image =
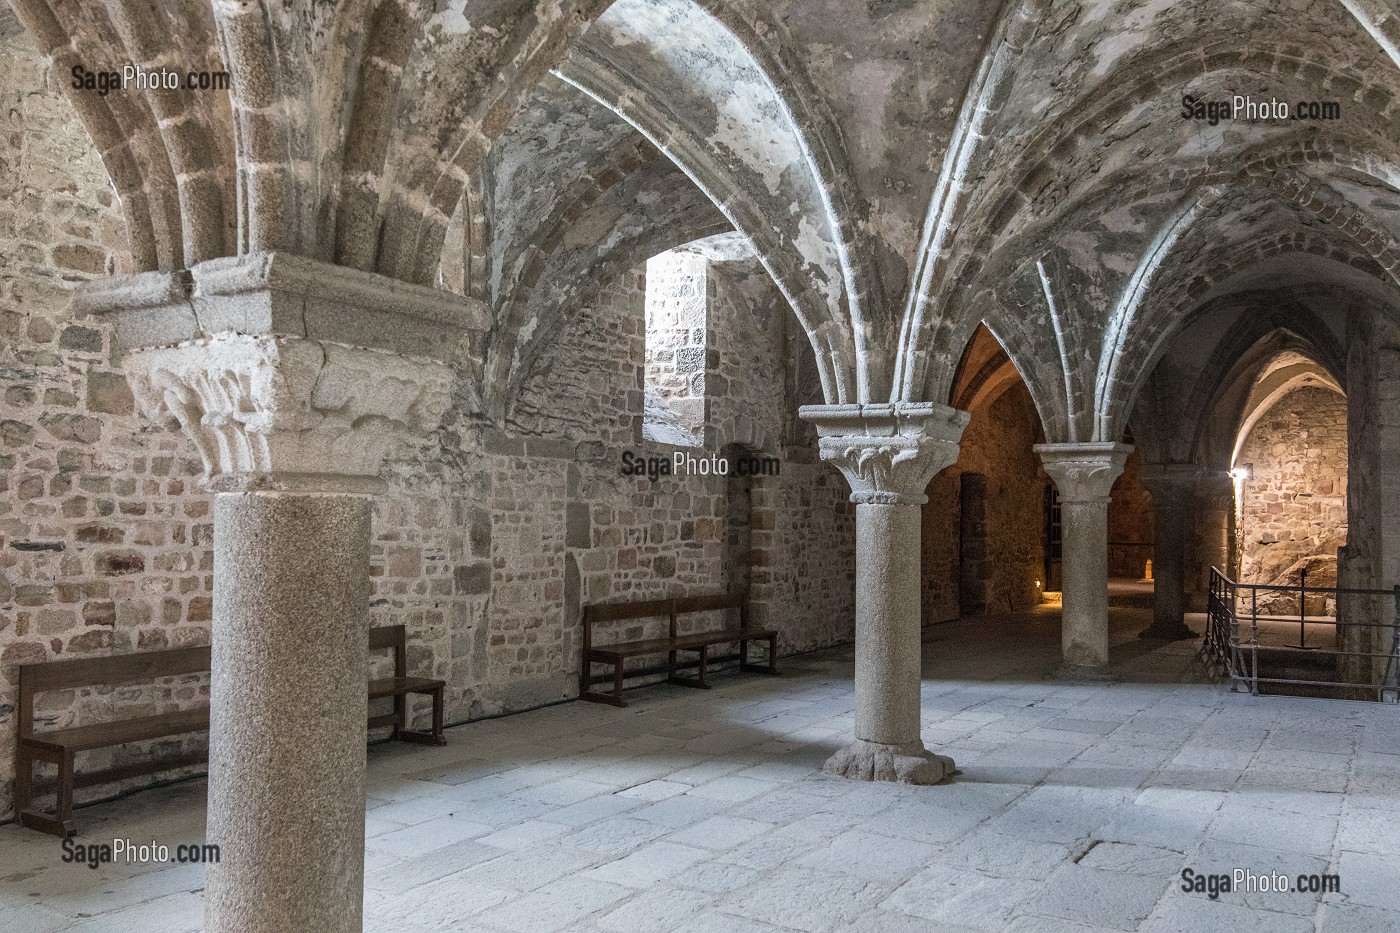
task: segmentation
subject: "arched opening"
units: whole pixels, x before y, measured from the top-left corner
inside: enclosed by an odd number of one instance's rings
[[[1259,374],[1251,391],[1238,436],[1231,471],[1237,487],[1237,567],[1239,580],[1271,586],[1293,586],[1310,583],[1319,588],[1337,587],[1337,550],[1345,545],[1348,527],[1346,490],[1348,473],[1347,398],[1335,380],[1315,361],[1291,351],[1278,354]],[[1297,597],[1269,593],[1267,611],[1298,611]],[[1330,598],[1318,597],[1315,608],[1328,615],[1336,613]]]
[[[1120,601],[1139,606],[1148,601],[1153,590],[1153,566],[1155,555],[1155,505],[1144,479],[1144,459],[1132,431],[1128,428],[1122,440],[1135,448],[1126,458],[1123,471],[1113,484],[1108,511],[1107,559],[1111,594]]]
[[[990,329],[980,324],[966,349],[954,382],[952,405],[972,415],[962,437],[958,462],[933,477],[927,495],[940,508],[925,508],[923,531],[923,606],[925,622],[1025,611],[1059,595],[1062,563],[1058,493],[1032,448],[1044,441],[1044,430],[1033,398],[1015,366]],[[1148,566],[1152,558],[1153,518],[1151,499],[1142,481],[1142,458],[1135,450],[1114,486],[1109,511],[1108,566],[1114,588],[1126,594],[1150,592]],[[946,503],[957,503],[956,511],[948,510]]]
[[[1046,491],[1052,488],[1032,449],[1044,436],[1033,399],[1008,355],[988,328],[979,326],[967,347],[954,387],[952,405],[972,415],[962,437],[958,462],[935,476],[928,487],[929,505],[924,507],[922,545],[924,622],[929,623],[990,614],[1022,612],[1040,604],[1044,590],[1053,589],[1046,575],[1057,571],[1053,522],[1046,517],[1053,507]]]

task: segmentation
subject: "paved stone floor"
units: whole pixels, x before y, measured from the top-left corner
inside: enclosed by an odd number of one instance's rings
[[[1400,719],[1394,706],[1235,695],[1201,680],[1189,643],[1164,646],[1132,638],[1149,619],[1138,609],[1115,610],[1115,685],[1075,686],[1045,680],[1058,661],[1057,616],[1050,613],[933,627],[925,638],[924,741],[956,757],[963,771],[953,784],[932,788],[861,784],[825,777],[818,767],[852,729],[851,651],[840,649],[788,660],[785,676],[721,675],[710,693],[665,686],[634,691],[628,710],[576,703],[452,729],[445,749],[381,744],[370,749],[366,921],[369,930],[630,931],[1057,931],[1400,931]],[[0,828],[0,931],[194,931],[201,920],[202,867],[88,867],[62,863],[59,840],[9,825]],[[203,839],[204,784],[196,780],[80,810],[81,842],[154,839],[168,845]],[[1204,872],[1340,873],[1342,894],[1196,894],[1179,890],[1185,867]]]

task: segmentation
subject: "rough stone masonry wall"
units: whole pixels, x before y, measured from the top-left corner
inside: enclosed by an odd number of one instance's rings
[[[713,300],[726,311],[710,317],[715,359],[705,375],[715,440],[721,447],[733,443],[752,451],[775,453],[784,445],[812,448],[803,431],[784,439],[784,424],[797,405],[823,402],[820,393],[805,395],[788,377],[785,364],[793,352],[812,362],[808,340],[784,302],[779,301],[767,272],[756,259],[711,263],[710,277]]]
[[[1296,584],[1299,564],[1320,557],[1322,566],[1309,566],[1309,577],[1320,585],[1334,582],[1336,551],[1347,540],[1347,402],[1344,396],[1328,389],[1305,387],[1289,393],[1255,424],[1240,454],[1239,463],[1252,466],[1252,474],[1245,484],[1241,513],[1241,579],[1248,583],[1273,584],[1280,581]]]
[[[634,388],[642,383],[646,361],[634,339],[643,326],[648,290],[644,276],[628,276],[569,322],[521,394],[523,403],[512,427],[517,436],[497,440],[502,449],[547,453],[550,462],[518,462],[492,476],[493,555],[492,642],[546,647],[532,665],[499,651],[491,680],[511,683],[503,705],[565,698],[576,689],[581,607],[590,603],[736,590],[745,584],[736,566],[748,562],[754,616],[780,629],[783,651],[804,650],[851,639],[854,595],[854,514],[843,479],[802,447],[782,451],[782,474],[751,481],[747,501],[738,499],[740,484],[716,476],[674,475],[657,478],[622,475],[622,453],[669,461],[678,448],[640,438],[619,444],[622,424],[635,428],[640,413]],[[782,342],[771,335],[772,321],[712,295],[708,318],[715,322],[716,356],[749,373],[719,381],[730,389],[723,402],[736,409],[772,407],[771,396],[784,397]],[[559,409],[576,388],[559,374],[577,371],[609,374],[615,385],[596,391],[595,428],[537,415]],[[726,527],[738,516],[749,523],[750,554],[738,556],[726,552]],[[599,634],[599,641],[656,633],[661,622]],[[509,605],[499,597],[501,586],[519,587],[521,601]],[[712,621],[693,617],[682,624],[697,628]],[[626,335],[630,340],[598,340],[598,334]],[[719,454],[720,438],[704,453]]]
[[[205,643],[210,616],[211,524],[208,499],[197,492],[198,459],[179,437],[138,418],[104,326],[71,319],[66,307],[72,288],[93,276],[125,271],[125,227],[108,179],[78,120],[22,33],[0,42],[0,72],[8,76],[0,96],[0,421],[0,817],[8,814],[16,724],[14,712],[16,665],[40,660]],[[101,714],[119,701],[135,715],[199,701],[204,689],[200,678],[186,678],[143,691],[64,691],[42,695],[37,709],[41,722],[60,726]],[[105,751],[84,757],[87,765],[110,763],[117,757]]]
[[[939,474],[929,488],[923,528],[924,621],[945,621],[967,615],[1022,611],[1040,602],[1039,581],[1043,582],[1043,499],[1047,480],[1031,447],[1040,441],[1039,419],[1029,394],[1019,382],[988,405],[978,406],[964,432],[958,463]],[[965,547],[968,528],[963,516],[961,486],[973,476],[985,477],[985,494],[978,497],[985,509],[977,524],[983,545],[974,555]],[[979,599],[970,600],[973,588],[982,594]]]
[[[1108,576],[1136,580],[1144,577],[1147,561],[1152,559],[1154,553],[1155,517],[1150,494],[1142,482],[1142,455],[1135,449],[1127,458],[1123,472],[1115,482],[1111,492],[1111,500],[1108,511]]]
[[[137,415],[103,324],[71,319],[67,304],[73,286],[93,276],[124,271],[124,224],[98,157],[24,35],[0,41],[0,67],[12,78],[0,93],[0,464],[0,819],[11,812],[16,664],[208,643],[211,614],[212,522],[195,450],[171,425],[152,424]],[[644,279],[639,273],[616,285],[578,318],[531,386],[508,432],[483,430],[472,412],[454,411],[441,431],[410,443],[385,467],[391,490],[375,501],[371,619],[408,626],[410,671],[448,679],[450,720],[514,711],[572,696],[576,688],[579,604],[587,600],[725,586],[722,537],[727,505],[724,480],[691,480],[662,487],[618,476],[618,457],[641,436]],[[791,512],[756,517],[754,559],[768,562],[754,581],[760,609],[783,629],[785,651],[849,640],[853,606],[853,519],[841,477],[823,464],[796,462],[752,497]],[[207,703],[207,677],[190,677],[137,688],[56,692],[41,696],[38,727],[48,729]],[[81,755],[80,770],[151,756],[150,745]],[[80,801],[146,783],[145,779],[80,792]],[[203,744],[196,739],[163,743],[159,753]],[[780,375],[775,385],[752,385],[745,392],[783,393]]]

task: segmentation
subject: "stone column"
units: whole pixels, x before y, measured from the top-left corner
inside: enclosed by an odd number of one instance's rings
[[[1340,578],[1348,588],[1388,590],[1400,583],[1400,328],[1378,314],[1355,311],[1348,314],[1347,405],[1348,428],[1347,545],[1339,563]],[[1385,684],[1394,689],[1399,670],[1387,664],[1392,642],[1389,626],[1395,618],[1394,598],[1387,595],[1341,595],[1338,608],[1337,647],[1345,653],[1337,658],[1338,678],[1362,686],[1347,695],[1352,699],[1376,698],[1372,685]]]
[[[920,599],[921,555],[921,506],[928,500],[924,492],[934,474],[957,461],[959,440],[968,419],[967,414],[941,405],[906,403],[891,405],[807,406],[799,412],[819,430],[821,457],[837,466],[849,481],[857,513],[856,664],[855,670],[856,720],[854,741],[829,759],[823,770],[853,779],[935,784],[956,772],[953,760],[926,750],[921,739],[921,622]]]
[[[1121,473],[1132,447],[1116,443],[1094,443],[1086,444],[1042,444],[1034,448],[1059,491],[1062,525],[1062,632],[1063,664],[1058,675],[1062,679],[1104,681],[1113,677],[1108,663],[1107,538],[1107,515],[1113,483]]]
[[[1195,639],[1196,635],[1184,621],[1186,602],[1187,531],[1192,525],[1194,496],[1201,469],[1194,464],[1180,463],[1146,464],[1142,480],[1152,496],[1154,515],[1154,621],[1141,635],[1145,638],[1168,640]]]
[[[437,293],[291,257],[267,255],[207,262],[180,276],[147,275],[99,283],[82,298],[88,309],[116,315],[118,336],[130,348],[123,361],[139,406],[152,419],[174,419],[199,450],[215,502],[208,841],[220,845],[221,861],[208,867],[204,928],[212,933],[319,931],[349,933],[362,927],[368,606],[371,496],[385,488],[379,470],[392,445],[409,433],[435,430],[450,401],[451,370],[443,361],[464,329],[480,323],[476,314],[457,314]]]

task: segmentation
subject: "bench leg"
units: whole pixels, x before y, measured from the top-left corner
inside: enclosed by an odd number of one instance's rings
[[[21,810],[16,805],[16,811],[20,822],[28,827],[62,837],[66,837],[74,832],[72,813],[74,774],[74,753],[65,751],[52,759],[39,758],[58,767],[55,795],[55,805],[53,815],[31,809]],[[30,758],[30,769],[35,759]],[[32,769],[29,776],[32,782]],[[30,794],[32,802],[32,783]]]
[[[52,757],[31,752],[23,755],[23,763],[16,779],[15,810],[18,822],[27,827],[61,837],[72,835],[75,829],[72,814],[74,774],[74,754],[70,752],[49,753]],[[58,769],[55,794],[55,803],[53,815],[32,807],[33,797],[33,767],[38,761],[55,765]],[[23,789],[19,786],[22,779],[26,785]],[[21,804],[21,795],[28,799]]]
[[[768,649],[767,664],[756,664],[749,661],[748,650],[748,641],[740,641],[740,669],[744,671],[775,675],[779,673],[776,667],[776,635],[761,639],[767,643]]]
[[[407,724],[407,696],[402,693],[398,693],[393,696],[394,714],[394,722],[393,731],[390,737],[394,739],[400,739],[406,730]]]
[[[580,699],[620,707],[626,707],[627,703],[621,699],[623,671],[623,667],[619,664],[614,666],[614,688],[612,692],[607,694],[594,692],[591,688],[590,677],[592,663],[608,663],[606,662],[586,662],[584,672],[581,676],[581,682]]]
[[[67,825],[71,825],[74,787],[74,753],[66,752],[62,757],[59,767],[58,781],[56,795],[56,819]]]
[[[708,645],[702,645],[692,648],[687,648],[682,650],[694,651],[699,654],[697,676],[693,678],[682,677],[673,673],[668,679],[668,683],[699,689],[711,689],[706,680],[708,649]]]
[[[32,803],[33,793],[33,771],[34,761],[22,748],[17,746],[16,751],[16,776],[14,790],[14,809],[17,815],[28,809]]]
[[[433,704],[431,732],[426,732],[404,729],[396,730],[396,738],[409,743],[439,746],[447,744],[443,735],[444,719],[444,711],[443,688],[439,687],[425,693],[432,698]],[[404,695],[400,694],[396,700],[405,700]],[[401,724],[406,720],[400,719]]]

